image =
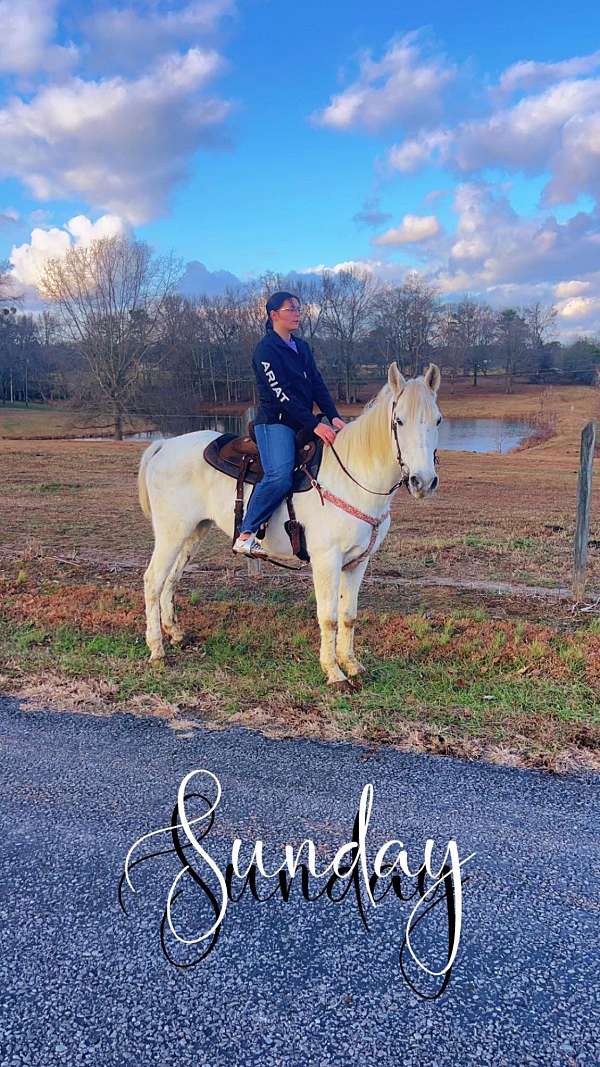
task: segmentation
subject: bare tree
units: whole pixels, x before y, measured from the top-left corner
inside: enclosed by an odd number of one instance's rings
[[[504,363],[506,379],[506,393],[512,393],[514,377],[519,363],[523,360],[527,347],[528,332],[526,323],[517,310],[509,308],[501,311],[497,316],[496,325],[497,340]]]
[[[401,367],[413,375],[418,374],[429,357],[433,345],[436,341],[441,310],[436,289],[415,272],[410,272],[401,286],[384,288],[380,293],[377,301],[376,322],[382,353],[386,359],[396,359]]]
[[[402,287],[396,287],[386,284],[380,291],[374,303],[373,327],[372,338],[381,362],[381,371],[394,359],[403,370],[408,358],[405,347],[407,340],[407,304]]]
[[[322,312],[323,333],[326,339],[335,346],[338,366],[343,376],[345,400],[349,403],[352,398],[352,388],[358,345],[370,329],[375,309],[375,299],[379,290],[379,284],[375,277],[368,271],[353,267],[339,272],[327,271],[323,273],[322,286],[323,301]]]
[[[323,288],[320,278],[306,277],[308,278],[297,279],[292,287],[294,292],[299,298],[302,309],[300,328],[302,334],[313,348],[318,345],[322,330],[325,307]]]
[[[65,334],[81,354],[93,381],[112,414],[115,438],[122,439],[124,417],[131,408],[141,378],[145,358],[157,341],[166,298],[171,294],[181,268],[173,256],[154,258],[147,244],[122,237],[111,237],[93,241],[90,245],[71,247],[64,257],[51,259],[45,268],[40,286],[41,293],[56,306]]]
[[[39,317],[40,341],[43,346],[47,348],[51,346],[58,338],[60,327],[59,318],[46,308]]]
[[[439,302],[436,288],[416,273],[411,273],[406,278],[401,288],[402,295],[401,300],[403,307],[403,347],[409,356],[411,373],[416,376],[421,370],[423,365],[428,359],[435,336],[437,321],[439,314]]]
[[[217,396],[215,369],[215,361],[224,387],[224,399],[229,403],[240,398],[240,380],[243,374],[241,354],[243,298],[240,294],[231,290],[227,290],[222,296],[202,297],[199,302],[203,327],[206,339],[215,400]]]
[[[448,317],[448,334],[455,361],[462,369],[463,373],[472,373],[474,388],[478,383],[478,376],[481,369],[485,368],[486,358],[490,353],[496,340],[496,317],[489,305],[475,301],[467,295],[461,302],[450,306],[450,313]]]
[[[557,310],[553,305],[543,305],[540,301],[523,308],[522,314],[529,333],[529,340],[538,375],[550,369],[552,365],[553,341],[553,329],[555,320],[557,316]]]
[[[580,384],[600,385],[600,338],[585,336],[579,336],[572,344],[561,349],[558,354],[561,372],[567,380]]]

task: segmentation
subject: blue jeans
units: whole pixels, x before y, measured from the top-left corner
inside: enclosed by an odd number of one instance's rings
[[[263,478],[254,488],[240,532],[256,532],[263,522],[266,522],[288,494],[292,486],[295,451],[295,432],[289,427],[282,424],[257,424],[254,429],[264,473]]]

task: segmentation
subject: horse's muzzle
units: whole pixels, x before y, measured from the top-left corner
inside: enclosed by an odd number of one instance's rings
[[[431,496],[437,489],[439,482],[437,473],[428,481],[417,475],[411,475],[408,480],[408,487],[411,495],[418,499],[422,499]]]

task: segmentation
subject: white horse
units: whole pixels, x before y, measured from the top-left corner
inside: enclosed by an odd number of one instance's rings
[[[303,524],[311,563],[321,637],[320,662],[329,684],[344,683],[364,670],[353,652],[358,594],[368,562],[385,537],[390,527],[390,488],[403,480],[414,497],[428,498],[439,485],[434,462],[441,416],[436,402],[440,379],[439,367],[431,363],[422,377],[405,381],[395,362],[389,367],[387,383],[356,419],[337,434],[335,448],[347,474],[329,448],[325,447],[318,480],[324,491],[323,502],[316,488],[294,496],[295,517]],[[140,505],[152,523],[156,544],[144,578],[147,629],[146,638],[152,661],[164,657],[161,627],[175,644],[184,638],[174,612],[173,598],[178,579],[213,522],[231,539],[233,533],[235,480],[209,466],[202,456],[205,448],[218,434],[213,431],[199,431],[151,443],[142,456],[138,478]],[[295,560],[283,525],[288,513],[284,502],[270,519],[263,544],[266,554],[282,560]],[[252,487],[245,486],[246,502]]]

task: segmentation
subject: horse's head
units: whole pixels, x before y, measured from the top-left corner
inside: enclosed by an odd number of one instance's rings
[[[437,395],[441,377],[439,368],[431,363],[422,377],[406,380],[394,361],[388,370],[388,383],[392,392],[391,427],[399,461],[407,478],[407,486],[413,496],[419,498],[430,496],[438,487],[438,478],[435,467],[435,457],[438,441],[438,427],[442,420],[437,404]]]

